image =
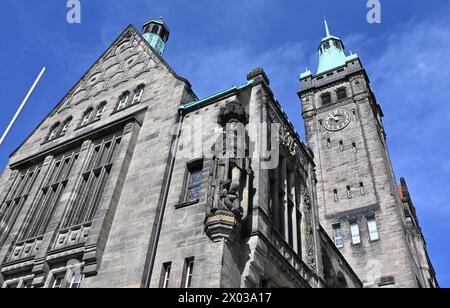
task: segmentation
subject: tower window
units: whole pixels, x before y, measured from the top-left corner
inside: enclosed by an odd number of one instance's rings
[[[379,236],[377,224],[375,218],[371,218],[367,220],[368,225],[369,235],[371,241],[375,241],[379,240]]]
[[[357,245],[361,243],[360,231],[359,226],[357,221],[350,223],[351,234],[352,236],[352,241],[353,245]]]
[[[351,200],[352,196],[351,186],[347,186],[347,196],[349,200],[350,198]]]
[[[355,142],[353,142],[352,145],[353,153],[356,154],[357,152],[357,147]]]
[[[329,137],[327,140],[327,145],[328,149],[331,149],[332,145],[331,140]]]
[[[338,191],[337,189],[334,189],[334,198],[335,202],[339,202],[339,198]]]
[[[345,147],[344,149],[344,144],[342,140],[340,140],[339,143],[340,151],[344,151]]]
[[[154,24],[151,30],[151,33],[156,34],[157,34],[159,30],[159,26],[155,25]]]
[[[347,92],[345,88],[339,88],[336,93],[337,93],[338,100],[342,100],[347,98]]]
[[[342,231],[341,225],[339,224],[333,226],[334,232],[334,238],[335,244],[337,248],[343,248],[344,246]]]
[[[328,93],[323,93],[321,96],[322,105],[326,105],[331,103],[332,102],[331,93],[326,92]]]
[[[330,42],[325,42],[323,45],[324,50],[329,49],[331,47]]]
[[[366,193],[365,187],[363,182],[361,182],[360,185],[360,193],[363,197]]]

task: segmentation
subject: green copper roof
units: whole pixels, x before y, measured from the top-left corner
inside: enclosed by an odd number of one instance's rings
[[[199,100],[184,104],[179,107],[180,110],[188,110],[195,107],[201,106],[214,100],[220,97],[236,91],[241,90],[249,86],[254,83],[254,80],[251,80],[246,83],[242,85],[238,86],[235,86],[226,90],[213,95],[201,100]]]
[[[327,21],[325,19],[325,25],[326,37],[322,39],[319,49],[320,58],[319,59],[319,65],[317,75],[344,65],[351,59],[345,55],[345,47],[342,41],[339,37],[331,36]],[[350,57],[354,58],[354,54]]]

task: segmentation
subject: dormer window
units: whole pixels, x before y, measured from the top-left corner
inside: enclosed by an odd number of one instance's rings
[[[127,107],[129,98],[129,93],[127,92],[123,94],[120,98],[117,109],[118,111],[123,109]]]
[[[338,100],[342,100],[347,98],[347,93],[346,88],[339,88],[336,93],[337,93]]]
[[[329,92],[322,94],[321,97],[322,105],[326,105],[331,103],[332,99],[331,97],[331,93],[327,93]]]

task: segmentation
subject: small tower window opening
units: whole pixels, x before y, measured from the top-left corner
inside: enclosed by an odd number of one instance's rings
[[[330,48],[331,46],[330,42],[328,41],[327,43],[326,41],[323,45],[324,50],[326,50]]]
[[[153,25],[153,27],[151,29],[151,33],[156,34],[158,34],[159,30],[160,27],[157,25]]]
[[[332,101],[331,93],[327,92],[328,93],[323,93],[321,96],[322,105],[326,105],[331,103]]]
[[[327,140],[327,145],[328,149],[331,149],[332,147],[331,139],[329,137]]]
[[[361,182],[360,185],[360,193],[362,196],[366,195],[366,190],[363,182]]]
[[[335,202],[339,202],[339,197],[338,190],[336,189],[334,189],[334,198]]]
[[[338,99],[338,100],[342,100],[347,98],[347,92],[345,88],[340,88],[336,91]]]
[[[352,147],[354,155],[355,154],[357,153],[357,147],[355,142],[352,142]]]
[[[352,237],[352,241],[353,245],[357,245],[361,243],[360,231],[359,226],[357,221],[353,222],[351,222],[350,225],[351,233]]]
[[[349,200],[350,198],[351,200],[352,196],[351,186],[347,186],[347,196]]]
[[[340,139],[339,144],[340,151],[344,151],[345,147],[344,149],[344,143],[342,139],[341,141]]]
[[[334,241],[337,248],[342,248],[344,247],[344,243],[343,238],[342,229],[340,224],[337,224],[333,226],[334,232]]]

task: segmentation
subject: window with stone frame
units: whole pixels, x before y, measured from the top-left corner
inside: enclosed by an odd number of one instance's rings
[[[68,183],[74,163],[78,158],[78,150],[61,155],[53,160],[40,191],[35,201],[27,215],[26,221],[20,232],[19,239],[22,241],[38,238],[44,235],[50,222],[54,212]]]
[[[321,95],[321,99],[322,105],[326,105],[331,104],[332,100],[331,93],[327,92]]]
[[[107,102],[105,101],[103,102],[102,102],[97,106],[94,121],[96,121],[100,120],[106,109]]]
[[[199,200],[203,176],[203,159],[199,159],[194,161],[187,164],[187,168],[186,172],[184,190],[183,194],[184,196],[182,202],[193,202]]]
[[[380,239],[379,236],[378,228],[377,223],[375,217],[371,217],[367,219],[368,228],[370,241],[377,241]]]
[[[72,116],[68,117],[63,123],[62,129],[61,130],[61,134],[59,135],[63,136],[67,133],[70,127],[72,120]]]
[[[357,221],[355,221],[350,223],[350,228],[352,239],[352,243],[353,245],[357,245],[361,244],[361,240],[360,231],[359,225]]]
[[[20,213],[25,202],[29,199],[29,195],[41,171],[41,166],[40,165],[18,172],[11,186],[8,191],[4,200],[0,205],[0,245],[5,241]]]
[[[133,99],[131,103],[132,105],[137,104],[139,104],[141,102],[143,94],[144,94],[144,85],[139,85],[134,91]]]
[[[80,127],[82,127],[86,126],[90,124],[92,120],[94,112],[94,109],[91,107],[84,112],[83,117],[80,124]]]
[[[347,91],[345,87],[344,87],[337,89],[337,91],[336,92],[338,100],[342,100],[347,98],[348,97],[347,95]]]
[[[343,236],[342,229],[340,224],[337,224],[333,226],[334,241],[337,248],[343,248],[344,246]]]
[[[13,289],[29,289],[33,288],[32,281],[33,283],[33,275],[30,275],[18,278],[10,279],[7,278],[2,287],[2,288]]]
[[[182,288],[192,288],[193,284],[194,270],[194,259],[193,257],[191,258],[187,258],[185,261],[184,271],[183,275]]]
[[[47,138],[48,141],[51,141],[57,138],[58,137],[61,130],[61,124],[62,123],[58,122],[52,126],[50,130],[49,134]]]
[[[68,208],[64,216],[62,224],[63,229],[85,224],[91,222],[94,218],[99,204],[102,198],[104,189],[110,174],[114,162],[121,145],[121,134],[107,137],[94,143],[89,155],[89,160],[78,184],[76,198]]]
[[[52,270],[48,276],[47,285],[46,283],[47,288],[60,289],[80,289],[84,278],[82,271],[84,266],[80,263],[80,264],[71,265],[64,267]]]
[[[128,106],[129,98],[130,94],[128,90],[127,92],[125,92],[119,97],[119,101],[117,107],[117,111],[119,111],[126,108]]]

